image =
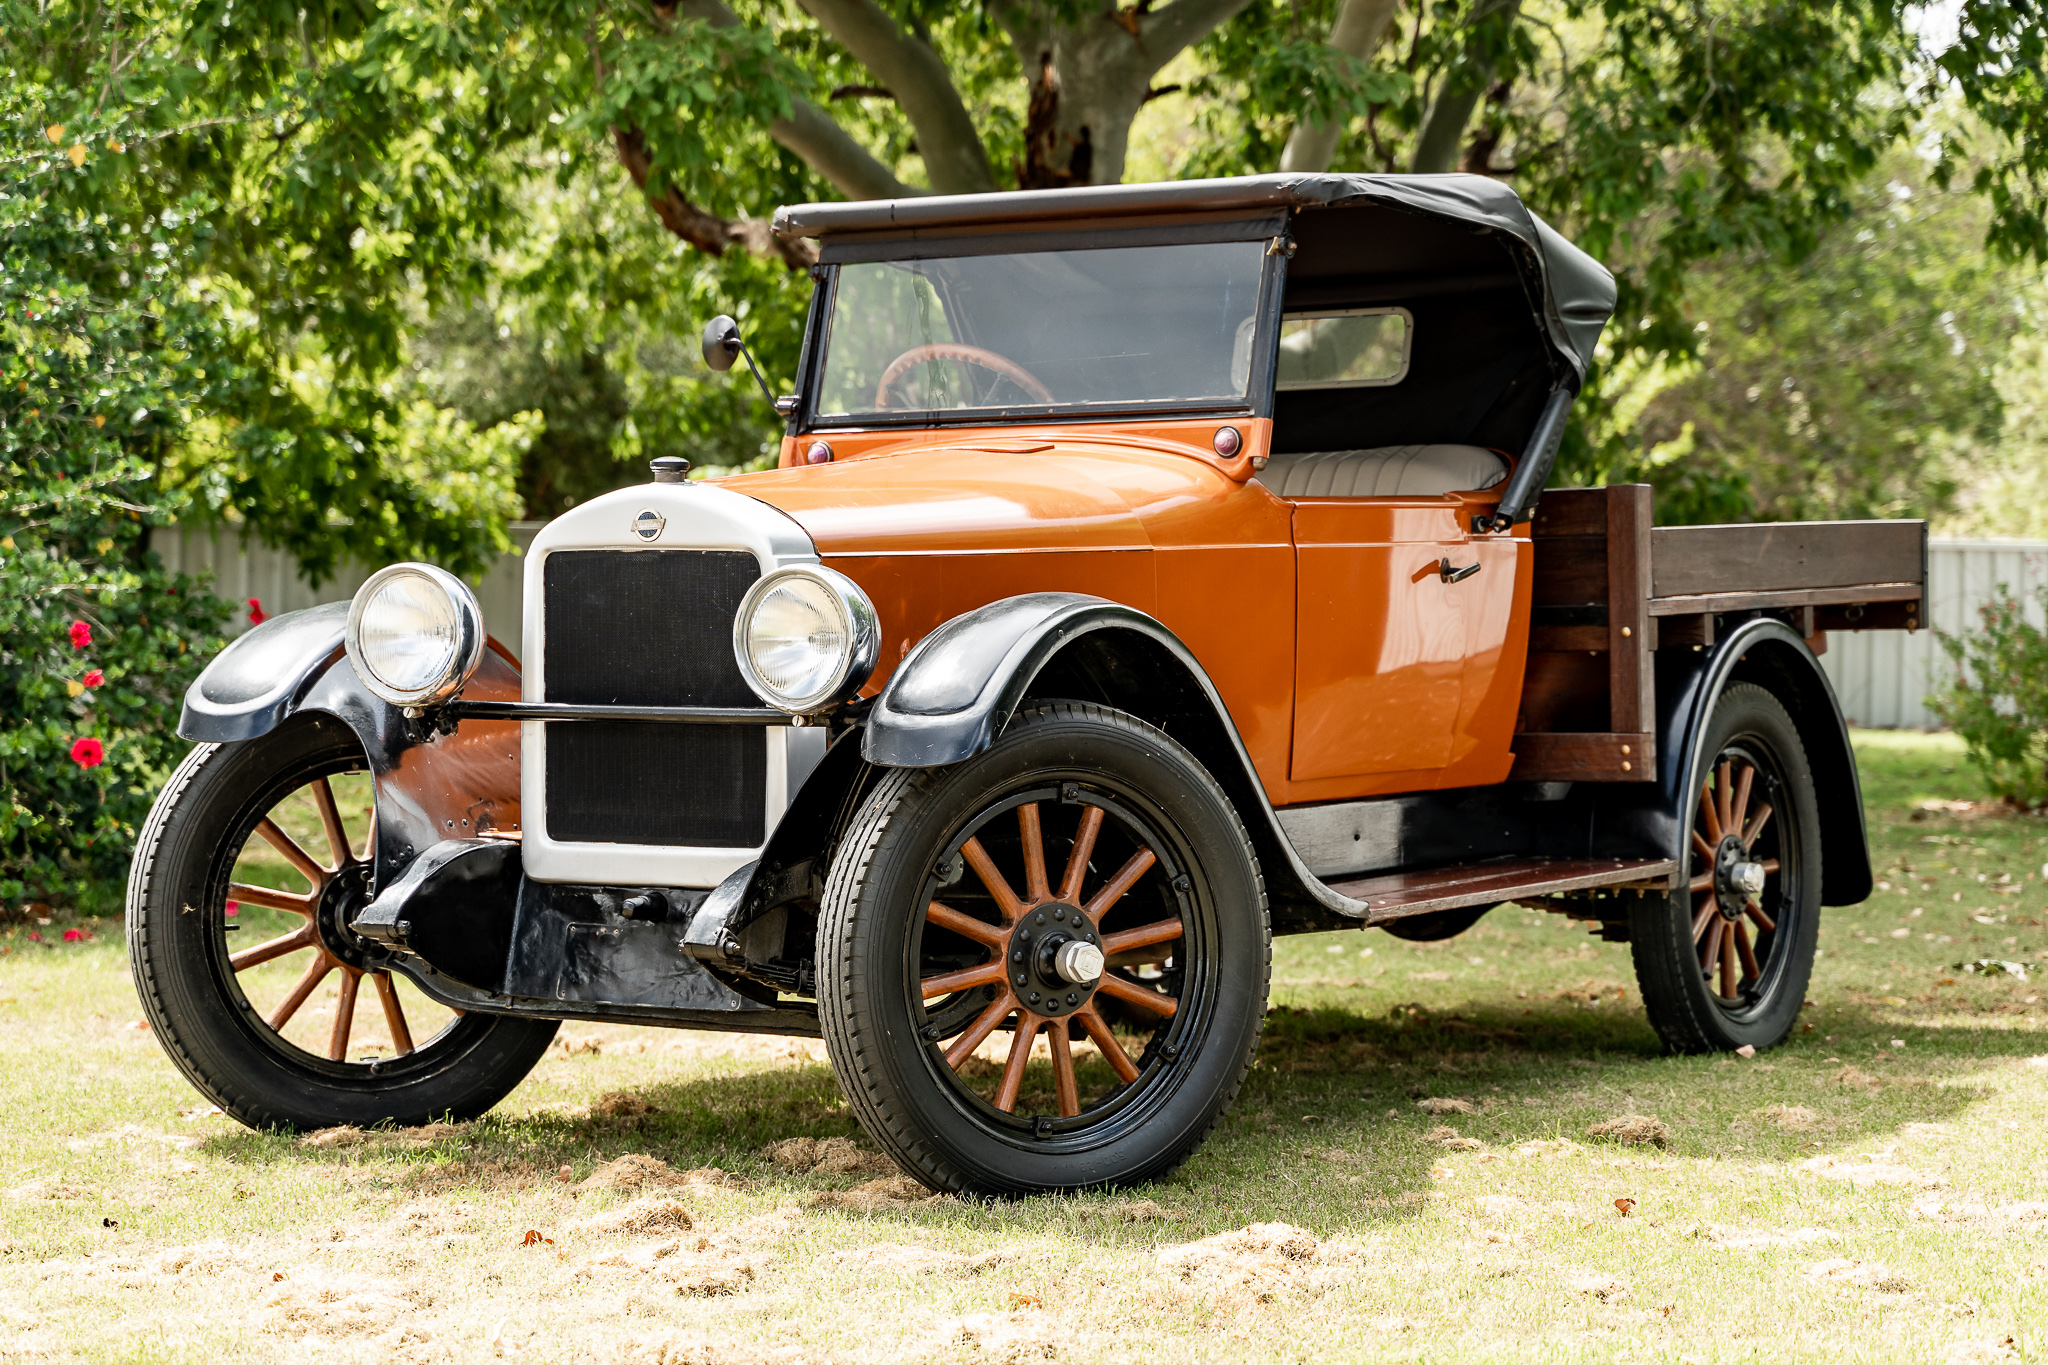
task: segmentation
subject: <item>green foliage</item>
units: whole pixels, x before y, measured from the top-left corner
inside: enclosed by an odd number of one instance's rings
[[[1939,641],[1955,666],[1954,674],[1927,699],[1930,709],[1958,734],[1995,795],[2028,809],[2048,805],[2048,631],[2027,618],[2026,607],[2002,584],[1996,599],[1980,608],[1981,627],[1958,636],[1940,632]],[[2038,594],[2041,607],[2048,610],[2048,588]]]
[[[176,295],[202,234],[185,213],[180,231],[159,222],[145,234],[76,215],[39,198],[0,191],[0,899],[30,898],[92,905],[115,895],[138,827],[158,786],[186,747],[172,731],[180,693],[217,646],[228,607],[192,578],[167,574],[146,546],[150,526],[164,524],[170,504],[154,486],[154,452],[178,438],[184,414],[233,376],[207,311]]]

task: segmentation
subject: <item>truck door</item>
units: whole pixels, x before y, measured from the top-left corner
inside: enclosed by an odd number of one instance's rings
[[[1460,523],[1465,505],[1447,497],[1305,497],[1294,500],[1296,615],[1294,670],[1294,747],[1287,774],[1295,783],[1373,777],[1355,793],[1439,786],[1448,770],[1490,756],[1506,764],[1511,722],[1497,736],[1491,718],[1513,603],[1513,550],[1503,557],[1489,544],[1474,544]],[[1478,564],[1479,574],[1455,575]]]

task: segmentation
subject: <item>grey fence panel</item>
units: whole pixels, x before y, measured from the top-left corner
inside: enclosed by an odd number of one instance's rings
[[[1935,630],[1956,633],[1976,627],[1980,608],[2006,589],[2023,599],[2030,620],[2044,624],[2040,590],[2048,584],[2048,541],[1932,540],[1929,546],[1927,611],[1923,619],[1934,629],[1831,634],[1822,662],[1851,724],[1876,728],[1937,728],[1940,722],[1925,706],[1925,697],[1952,667],[1935,637]]]
[[[247,598],[257,598],[265,614],[274,615],[328,602],[348,600],[373,569],[367,566],[344,564],[337,576],[314,588],[307,586],[292,555],[243,538],[231,529],[171,527],[154,532],[151,544],[169,569],[189,573],[211,573],[215,592],[237,605],[229,630],[238,633],[249,625]],[[523,554],[544,522],[517,522],[509,529],[517,551],[499,558],[481,578],[471,580],[489,632],[517,657],[521,654]]]

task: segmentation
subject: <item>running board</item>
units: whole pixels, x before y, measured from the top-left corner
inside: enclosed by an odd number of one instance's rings
[[[1575,860],[1536,858],[1509,858],[1413,872],[1388,874],[1328,883],[1329,890],[1367,905],[1366,922],[1375,923],[1432,912],[1541,897],[1571,891],[1605,887],[1665,890],[1678,867],[1677,860]]]

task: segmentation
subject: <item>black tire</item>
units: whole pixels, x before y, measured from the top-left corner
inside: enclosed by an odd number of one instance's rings
[[[338,1125],[416,1124],[474,1118],[505,1097],[543,1056],[558,1023],[470,1012],[456,1017],[430,1039],[414,1040],[386,1013],[394,1056],[349,1061],[347,1030],[337,1030],[339,1059],[297,1047],[258,1013],[230,962],[227,909],[230,874],[258,826],[283,800],[333,775],[362,772],[368,764],[352,732],[327,718],[305,717],[251,741],[195,747],[165,785],[138,840],[128,888],[128,941],[132,972],[148,1022],[173,1063],[225,1113],[254,1128],[306,1130]],[[329,954],[336,981],[370,981],[377,1004],[359,1000],[356,985],[337,986],[335,1014],[384,1003],[381,963],[336,938],[333,906],[307,917],[317,941],[292,953]],[[361,862],[344,851],[330,859],[365,883]]]
[[[1229,1109],[1262,1035],[1270,968],[1270,934],[1263,882],[1251,843],[1222,789],[1190,754],[1160,731],[1124,713],[1084,703],[1053,702],[1022,711],[987,752],[952,768],[890,772],[869,795],[843,838],[827,882],[818,935],[821,1023],[835,1072],[863,1128],[909,1172],[935,1190],[1004,1196],[1127,1185],[1159,1179],[1187,1160]],[[1079,939],[1111,954],[1112,965],[1090,984],[1054,979],[1054,961]],[[1096,996],[1111,996],[1152,1020],[1150,1036],[1128,1046],[1092,1008]],[[971,1049],[1010,1024],[1001,1082],[976,1080]],[[1044,1066],[1014,1060],[1016,1037],[1045,1029],[1052,1047]],[[981,865],[1024,888],[1021,913],[1007,917]],[[1001,981],[927,996],[940,976],[995,972]],[[1115,957],[1165,956],[1156,976],[1114,965]],[[1078,1023],[1098,1052],[1075,1055],[1064,1041]],[[1034,1091],[1051,1075],[1052,1099],[1027,1100],[1022,1083],[1035,1073]],[[1026,831],[1041,851],[1035,900]]]
[[[1698,803],[1685,813],[1689,831],[1677,889],[1665,896],[1638,896],[1630,918],[1630,942],[1649,1022],[1670,1049],[1684,1054],[1772,1047],[1786,1039],[1798,1020],[1814,961],[1820,909],[1820,836],[1814,779],[1795,726],[1782,704],[1764,688],[1740,682],[1729,686],[1715,703],[1701,750],[1707,756]],[[1761,891],[1748,891],[1739,881],[1743,875],[1763,876]],[[1725,792],[1734,828],[1722,828],[1720,804]]]

